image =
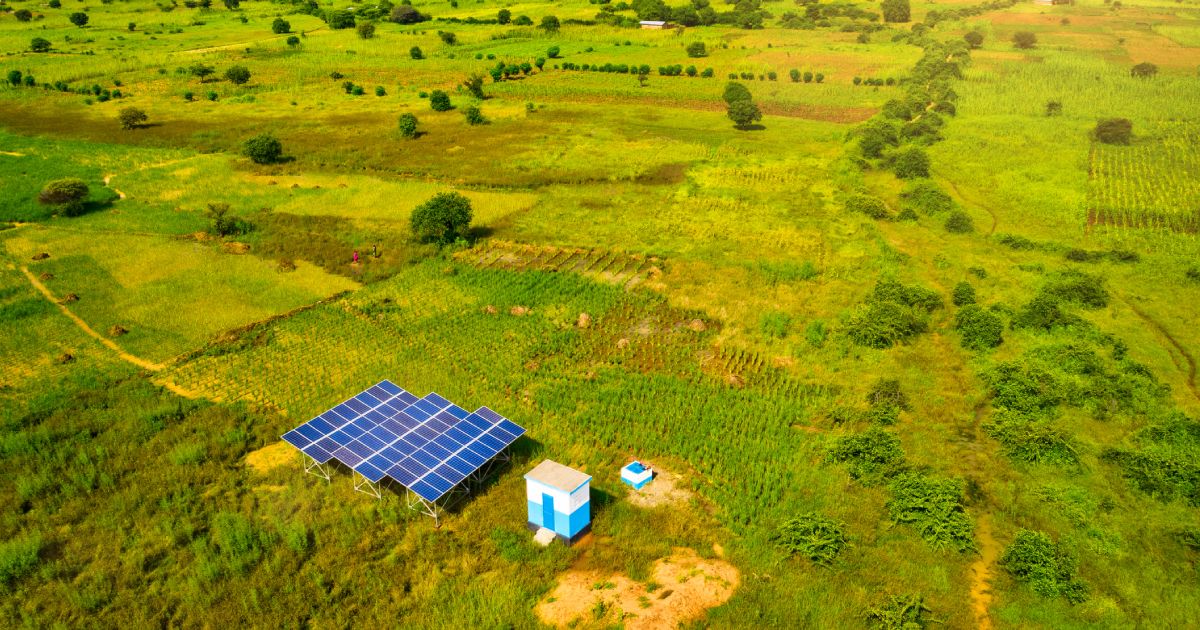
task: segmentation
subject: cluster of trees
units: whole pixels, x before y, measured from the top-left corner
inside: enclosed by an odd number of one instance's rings
[[[648,64],[636,65],[607,63],[603,64],[578,64],[571,62],[566,62],[560,65],[555,64],[555,68],[560,68],[565,70],[589,71],[606,73],[629,74],[643,76],[649,75],[653,69]],[[711,67],[700,71],[696,66],[692,65],[685,67],[677,63],[676,65],[658,67],[657,71],[660,76],[682,76],[708,78],[714,77],[714,71]]]
[[[614,4],[604,4],[596,16],[596,21],[618,26],[631,27],[637,26],[638,21],[649,20],[667,21],[686,26],[724,24],[746,29],[758,29],[763,27],[764,19],[770,15],[761,8],[761,0],[742,0],[726,3],[734,5],[730,11],[718,12],[713,8],[710,0],[693,0],[677,7],[670,7],[662,0],[633,0],[633,3],[621,2]],[[632,10],[636,17],[622,16],[619,12]]]
[[[543,67],[546,59],[538,57],[532,65],[528,62],[523,62],[519,64],[499,61],[496,66],[492,67],[488,71],[494,82],[499,82],[502,80],[531,74],[535,67],[540,71]]]
[[[844,3],[821,3],[816,0],[797,0],[796,4],[804,8],[803,15],[789,11],[784,13],[780,16],[781,24],[784,28],[810,30],[819,27],[832,27],[834,18],[848,18],[852,20],[860,20],[865,23],[857,27],[867,31],[881,27],[876,24],[881,16],[877,13],[863,9],[854,4]]]
[[[178,70],[176,72],[184,72],[194,77],[198,78],[203,82],[208,82],[212,76],[216,73],[216,67],[200,62],[196,62],[187,68]],[[235,85],[242,85],[248,82],[252,75],[247,67],[239,65],[232,65],[223,74],[224,78]]]
[[[66,82],[59,80],[52,84],[47,82],[39,84],[34,76],[14,69],[7,72],[6,77],[7,83],[14,87],[40,87],[46,90],[55,90],[61,92],[69,92],[95,98],[98,102],[106,102],[112,99],[119,99],[125,96],[120,89],[109,89],[94,83],[91,87],[73,88]],[[86,101],[90,104],[91,98]]]
[[[898,82],[895,78],[889,77],[885,79],[881,78],[866,78],[855,76],[852,81],[854,85],[879,86],[892,86]]]

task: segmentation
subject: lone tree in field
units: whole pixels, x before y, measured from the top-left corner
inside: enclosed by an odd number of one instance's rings
[[[463,113],[468,124],[473,126],[487,124],[487,119],[483,116],[479,107],[475,106],[469,106],[464,109]]]
[[[909,0],[882,0],[881,8],[885,22],[900,23],[905,23],[910,21],[910,7]]]
[[[559,31],[561,25],[558,17],[551,15],[543,17],[539,26],[539,27],[546,32],[555,32]]]
[[[44,205],[56,206],[63,215],[70,216],[76,216],[81,213],[84,207],[84,201],[88,195],[89,189],[87,185],[83,180],[76,178],[66,178],[48,182],[38,196],[38,202]]]
[[[419,60],[424,59],[424,55],[421,49],[417,46],[410,47],[410,57],[415,60]]]
[[[984,40],[984,35],[977,31],[971,31],[963,35],[964,42],[965,41],[971,49],[978,49],[982,44]]]
[[[276,34],[286,34],[290,32],[291,28],[290,23],[282,18],[276,18],[272,23],[272,32]]]
[[[486,98],[483,89],[484,81],[483,76],[477,73],[472,73],[468,78],[464,80],[462,84],[474,97],[482,100]]]
[[[893,169],[897,177],[904,179],[929,178],[930,159],[922,149],[915,147],[910,147],[897,153],[894,158]]]
[[[511,19],[511,11],[507,9],[501,9],[497,14],[497,22],[502,25],[510,23]]]
[[[127,130],[135,129],[143,125],[148,119],[148,115],[141,109],[134,107],[124,107],[119,111],[118,120],[122,129]]]
[[[51,42],[41,37],[36,37],[31,40],[30,47],[31,52],[42,53],[50,51],[52,46]]]
[[[356,31],[359,38],[364,40],[371,39],[375,36],[376,28],[375,24],[372,22],[364,22],[357,24]]]
[[[235,85],[242,85],[248,82],[251,77],[251,74],[249,70],[243,66],[236,65],[228,68],[224,74],[225,78]]]
[[[1116,144],[1129,145],[1132,137],[1132,121],[1122,118],[1110,118],[1099,121],[1093,131],[1093,136],[1097,141],[1107,144]]]
[[[452,109],[452,105],[449,97],[447,93],[441,90],[433,90],[430,95],[429,100],[431,108],[435,111],[439,111],[440,112]]]
[[[443,43],[449,46],[457,45],[457,37],[455,33],[448,31],[438,31],[439,37]]]
[[[413,24],[430,20],[430,16],[421,13],[410,5],[405,4],[401,4],[392,9],[389,19],[392,22],[400,24]]]
[[[206,78],[215,72],[215,67],[207,65],[201,62],[196,62],[188,68],[188,73],[198,78],[203,82]]]
[[[32,20],[33,15],[31,11],[27,9],[19,9],[13,12],[13,16],[20,22],[28,22]]]
[[[1026,31],[1015,32],[1012,38],[1012,40],[1015,46],[1020,49],[1031,49],[1035,47],[1037,43],[1037,39],[1034,33]]]
[[[296,48],[301,45],[301,41],[299,37],[292,35],[287,38],[286,42],[289,48]]]
[[[414,114],[410,113],[404,113],[399,116],[398,123],[398,130],[401,137],[410,139],[417,137],[418,131],[418,120]]]
[[[1158,68],[1155,64],[1148,62],[1143,62],[1132,67],[1131,72],[1131,76],[1138,78],[1148,78],[1153,77],[1158,73]]]
[[[762,119],[762,115],[757,105],[750,100],[736,100],[727,104],[727,115],[735,124],[738,129],[747,129],[750,125]]]
[[[465,236],[469,228],[472,217],[471,202],[464,196],[455,192],[438,194],[413,210],[411,217],[411,227],[413,235],[420,241],[447,244]]]
[[[687,46],[686,51],[687,55],[692,58],[701,58],[707,56],[707,51],[704,42],[698,41],[692,43]]]
[[[88,24],[89,20],[88,14],[83,12],[75,12],[69,15],[69,19],[71,23],[78,27],[83,27]]]
[[[283,152],[281,142],[270,133],[263,133],[246,140],[243,146],[243,153],[257,164],[270,164],[280,161]]]

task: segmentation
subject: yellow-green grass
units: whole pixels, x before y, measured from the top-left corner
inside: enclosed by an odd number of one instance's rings
[[[49,260],[28,264],[33,272],[53,274],[47,285],[58,298],[75,293],[80,299],[68,306],[101,334],[108,334],[116,325],[129,330],[115,340],[133,355],[160,362],[197,347],[219,333],[275,315],[357,286],[353,280],[328,274],[300,260],[294,272],[279,273],[275,263],[250,256],[224,253],[220,246],[149,235],[139,236],[29,226],[4,233],[6,250],[11,260],[29,261],[35,253],[50,253]]]

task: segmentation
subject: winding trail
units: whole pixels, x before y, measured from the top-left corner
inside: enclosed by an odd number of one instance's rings
[[[1200,403],[1200,392],[1196,384],[1196,360],[1184,346],[1169,333],[1164,327],[1127,299],[1122,298],[1123,302],[1141,319],[1172,346],[1176,352],[1170,354],[1172,360],[1178,369],[1186,374],[1186,383],[1194,398]]]
[[[972,198],[964,194],[960,188],[950,179],[940,174],[935,173],[939,181],[949,186],[956,196],[972,205],[982,209],[989,214],[992,221],[991,227],[986,234],[990,236],[994,233],[998,225],[998,219],[996,213],[988,206],[982,203],[976,198]]]
[[[976,536],[980,544],[980,556],[971,566],[972,585],[970,591],[971,607],[977,623],[976,627],[982,630],[990,630],[994,627],[989,611],[993,598],[991,587],[993,568],[1000,554],[1000,547],[993,534],[991,516],[985,512],[980,515],[977,521]]]
[[[111,350],[117,357],[126,362],[148,371],[157,372],[163,370],[165,366],[134,355],[126,351],[116,343],[98,332],[58,300],[50,290],[26,267],[22,266],[20,270],[26,277],[32,286],[53,304],[83,332]],[[197,399],[198,395],[175,384],[165,379],[156,379],[155,383],[176,394],[189,399]]]

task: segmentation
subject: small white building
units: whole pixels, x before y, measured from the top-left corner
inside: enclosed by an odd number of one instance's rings
[[[545,460],[524,476],[527,481],[527,497],[528,527],[535,532],[544,528],[553,532],[560,539],[569,544],[576,540],[590,529],[590,483],[591,477],[582,472],[549,460]]]
[[[664,21],[644,20],[639,22],[640,28],[658,30],[675,28],[674,26],[668,22]]]

